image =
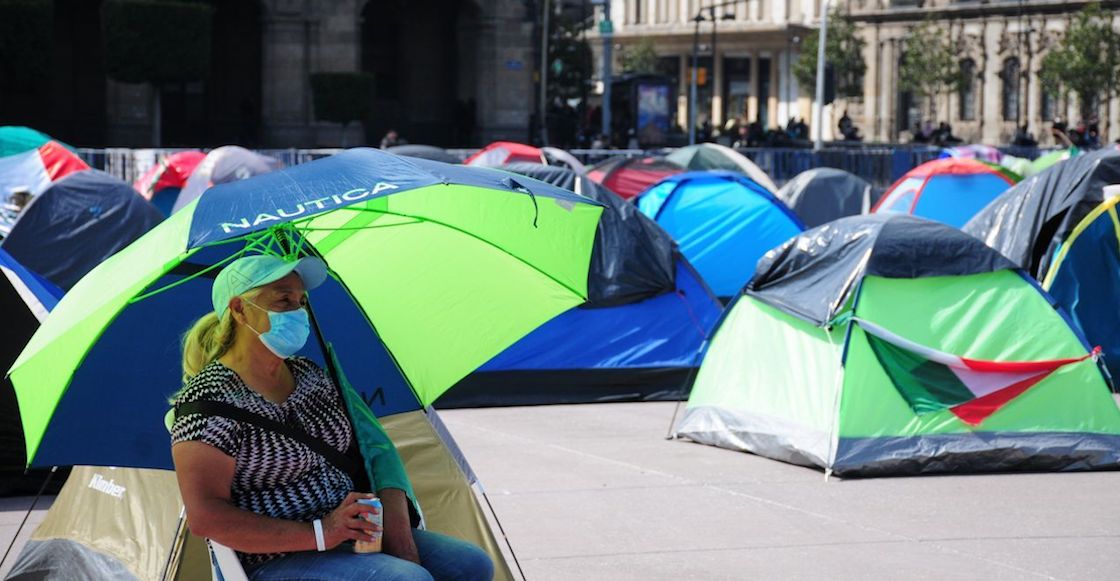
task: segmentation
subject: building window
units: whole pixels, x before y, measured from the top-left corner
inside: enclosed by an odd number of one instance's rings
[[[976,119],[976,98],[978,81],[976,71],[976,64],[974,60],[970,58],[960,61],[960,67],[961,83],[959,93],[959,108],[961,120],[971,121]]]
[[[1058,109],[1058,101],[1057,97],[1053,92],[1049,91],[1043,86],[1040,90],[1040,112],[1043,121],[1052,121],[1057,113]]]
[[[1018,59],[1013,57],[1005,60],[1000,75],[1002,83],[1002,116],[1004,121],[1018,121],[1020,104],[1020,64]]]

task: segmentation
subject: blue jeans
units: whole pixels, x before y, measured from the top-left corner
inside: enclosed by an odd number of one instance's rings
[[[321,581],[489,581],[493,578],[494,566],[489,556],[473,544],[438,533],[413,529],[413,536],[422,565],[417,564],[382,553],[354,554],[348,544],[326,552],[296,552],[268,562],[248,574],[252,581],[293,581],[298,580]]]

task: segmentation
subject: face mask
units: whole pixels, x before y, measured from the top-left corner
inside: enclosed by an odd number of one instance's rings
[[[306,309],[300,308],[292,311],[276,312],[265,309],[249,301],[245,301],[267,313],[270,324],[270,330],[265,333],[261,333],[251,326],[246,325],[257,334],[263,345],[278,357],[285,359],[297,353],[305,344],[310,332],[309,318]]]

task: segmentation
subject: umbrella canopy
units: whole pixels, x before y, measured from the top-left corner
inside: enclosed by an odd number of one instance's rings
[[[282,163],[277,159],[259,154],[238,146],[223,146],[209,152],[190,175],[173,205],[172,211],[177,212],[199,196],[211,186],[246,179],[253,176],[268,173],[283,167]]]
[[[85,170],[65,177],[37,196],[23,212],[9,234],[0,246],[22,264],[64,289],[69,289],[82,277],[107,258],[130,244],[161,221],[163,217],[157,209],[138,195],[127,183],[99,170]]]
[[[666,159],[689,170],[696,171],[722,170],[742,173],[766,188],[771,192],[776,192],[778,188],[766,173],[748,158],[731,148],[713,143],[703,143],[680,148],[667,155]]]
[[[521,143],[498,141],[490,144],[466,159],[463,163],[468,166],[489,167],[497,167],[511,163],[522,162],[535,163],[548,165],[543,153],[539,148]]]
[[[602,185],[622,198],[628,200],[633,198],[653,185],[671,176],[685,172],[684,167],[661,157],[648,156],[635,158],[617,157],[606,160],[588,170],[588,176],[594,181]]]
[[[49,135],[28,127],[20,126],[0,126],[0,157],[3,157],[20,153],[37,148],[52,140]]]
[[[446,150],[442,148],[434,146],[414,144],[407,144],[387,148],[386,151],[393,154],[407,157],[411,157],[453,164],[461,163],[462,160],[451,154]]]
[[[246,253],[270,252],[286,256],[315,255],[326,260],[333,277],[310,294],[311,312],[321,340],[310,342],[301,353],[324,362],[323,344],[332,343],[344,374],[380,417],[422,409],[454,383],[545,321],[586,300],[588,266],[601,206],[556,187],[494,171],[403,158],[372,149],[357,149],[248,180],[220,185],[99,266],[70,291],[32,339],[12,369],[31,465],[81,464],[169,468],[172,464],[163,420],[169,396],[181,386],[179,337],[198,317],[211,310],[211,279],[225,264]]]
[[[206,155],[199,151],[186,151],[175,153],[165,157],[158,163],[152,167],[133,183],[133,188],[146,199],[154,204],[166,215],[170,214],[174,203],[185,184],[198,165],[205,159]]]
[[[942,222],[958,228],[962,227],[991,201],[1019,181],[1019,177],[1000,167],[972,159],[947,158],[930,161],[918,166],[903,176],[886,192],[873,210],[874,213],[906,213]]]
[[[869,213],[871,202],[871,186],[866,180],[843,170],[831,168],[814,168],[801,173],[788,182],[775,195],[784,202],[798,215],[809,229],[843,217]]]

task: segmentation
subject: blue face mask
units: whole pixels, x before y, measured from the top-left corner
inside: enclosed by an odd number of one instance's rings
[[[307,311],[302,308],[290,311],[276,312],[265,309],[247,300],[246,302],[266,312],[269,318],[270,330],[265,333],[261,333],[248,324],[249,328],[258,334],[262,344],[278,357],[285,359],[297,353],[305,344],[310,333],[310,325]]]

